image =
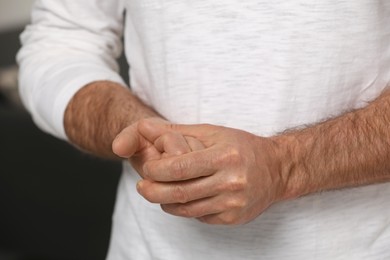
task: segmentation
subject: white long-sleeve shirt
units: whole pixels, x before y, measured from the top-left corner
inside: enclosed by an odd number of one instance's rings
[[[170,121],[184,123],[212,123],[241,129],[263,136],[269,136],[286,129],[316,122],[365,105],[377,97],[390,82],[390,0],[332,0],[324,1],[302,0],[281,1],[257,0],[112,0],[108,1],[98,0],[38,0],[33,11],[32,22],[21,37],[23,46],[19,54],[21,96],[37,124],[44,130],[64,139],[63,116],[67,104],[74,93],[87,83],[98,80],[110,80],[125,84],[118,75],[115,59],[121,51],[120,38],[124,34],[126,55],[130,66],[131,90]],[[390,183],[321,193],[275,204],[251,223],[238,227],[209,226],[190,219],[175,217],[162,212],[158,205],[150,204],[137,194],[135,184],[139,178],[129,164],[124,163],[124,171],[119,186],[108,260],[137,259],[338,259],[390,259]]]

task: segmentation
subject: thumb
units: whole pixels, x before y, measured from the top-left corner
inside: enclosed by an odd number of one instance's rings
[[[139,121],[138,126],[138,130],[140,134],[144,136],[147,140],[153,143],[160,137],[165,134],[172,131],[169,126],[171,124],[167,121],[159,118],[146,118],[148,119],[143,119]]]
[[[112,149],[113,153],[123,158],[129,158],[135,154],[139,151],[146,147],[148,142],[138,133],[137,128],[137,124],[132,124],[124,129],[117,135],[112,144]]]

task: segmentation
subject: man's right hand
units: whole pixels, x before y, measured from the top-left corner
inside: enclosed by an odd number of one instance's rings
[[[162,128],[150,129],[150,132],[159,137],[156,143],[152,143],[149,141],[139,133],[138,129],[140,121],[138,121],[122,130],[116,137],[113,142],[112,147],[113,152],[120,157],[128,159],[136,171],[143,177],[143,166],[147,161],[156,160],[170,156],[184,154],[193,151],[203,149],[204,145],[199,141],[192,137],[187,137],[175,131],[168,131],[163,134],[156,130]],[[170,125],[170,123],[158,117],[147,120],[152,120],[155,124]]]

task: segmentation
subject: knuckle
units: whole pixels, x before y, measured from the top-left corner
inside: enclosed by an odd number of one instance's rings
[[[236,166],[241,164],[242,160],[241,155],[239,150],[236,146],[232,145],[228,145],[224,148],[224,152],[219,155],[221,156],[216,156],[215,159],[215,163],[218,165],[227,165]]]
[[[187,164],[185,161],[181,160],[176,160],[171,163],[171,170],[172,178],[176,180],[182,180],[185,176],[187,168]]]
[[[245,188],[247,185],[247,179],[243,176],[236,174],[238,175],[231,176],[227,179],[226,184],[226,190],[231,191],[237,191],[245,189]]]
[[[234,146],[230,146],[228,150],[227,151],[227,159],[230,164],[235,165],[240,164],[242,160],[241,154],[238,148]]]
[[[226,201],[226,207],[230,209],[232,209],[243,208],[247,206],[247,201],[244,199],[238,197],[234,197]]]
[[[178,203],[185,203],[189,201],[189,197],[187,192],[186,191],[182,186],[178,185],[174,186],[172,193],[173,200]]]

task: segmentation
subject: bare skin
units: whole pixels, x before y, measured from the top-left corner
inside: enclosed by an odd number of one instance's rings
[[[72,99],[67,107],[64,118],[64,125],[66,133],[71,142],[83,150],[101,157],[115,159],[119,158],[112,152],[111,146],[118,133],[128,127],[132,129],[136,129],[135,124],[140,118],[160,117],[153,109],[145,105],[126,88],[116,83],[105,81],[91,83],[81,89]],[[132,135],[130,129],[122,134],[130,134],[128,138],[134,138],[133,142],[138,142],[140,146],[145,146],[144,139],[138,139],[139,135]],[[117,149],[120,151],[122,148],[120,145]]]
[[[186,136],[193,136],[205,145],[206,149],[179,156],[149,161],[144,165],[145,179],[138,184],[138,191],[149,201],[162,204],[164,211],[174,215],[186,217],[195,217],[204,222],[211,224],[240,224],[248,222],[260,215],[264,210],[277,201],[295,198],[303,195],[320,191],[386,182],[390,180],[390,92],[385,92],[366,107],[302,130],[294,131],[270,138],[265,138],[235,129],[209,125],[174,125],[159,127],[147,120],[142,121],[138,126],[141,133],[158,147],[158,136],[164,134],[164,128],[168,131],[176,131]]]
[[[230,225],[246,223],[254,219],[275,202],[325,190],[371,184],[390,180],[390,100],[389,92],[385,92],[366,107],[316,125],[269,138],[260,137],[240,130],[211,125],[176,125],[154,119],[142,119],[159,116],[153,110],[144,105],[127,90],[127,95],[116,87],[108,90],[103,86],[107,83],[98,82],[83,89],[74,97],[65,114],[65,129],[71,141],[83,149],[95,154],[108,157],[114,157],[110,148],[112,143],[114,153],[121,157],[129,158],[144,180],[138,184],[138,192],[152,203],[159,203],[167,213],[179,216],[195,218],[210,224],[226,224]]]
[[[84,151],[103,158],[114,159],[119,160],[118,154],[123,158],[128,158],[133,166],[139,173],[142,177],[142,168],[144,163],[149,160],[162,158],[168,155],[177,155],[189,152],[193,149],[200,149],[204,146],[195,139],[189,137],[185,137],[178,133],[166,132],[162,138],[165,140],[164,152],[158,151],[153,145],[138,132],[137,127],[139,119],[151,118],[155,124],[168,124],[160,115],[151,108],[142,103],[138,98],[133,95],[129,89],[116,83],[107,81],[98,81],[90,84],[82,88],[72,99],[66,108],[64,119],[64,125],[66,133],[70,141],[80,149]],[[112,153],[114,148],[116,154]]]

